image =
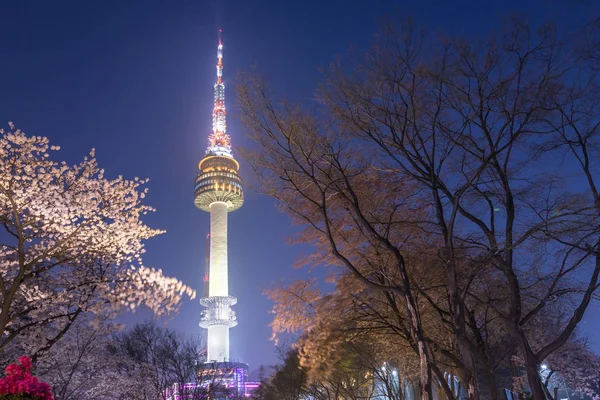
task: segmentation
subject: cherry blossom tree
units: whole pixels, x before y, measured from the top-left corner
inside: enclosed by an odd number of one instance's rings
[[[51,384],[55,400],[93,400],[116,399],[130,392],[137,386],[137,382],[127,375],[120,373],[120,365],[124,360],[109,350],[114,343],[114,336],[124,328],[107,319],[99,320],[95,315],[84,315],[77,320],[61,339],[51,349],[38,359],[36,370],[39,376]]]
[[[558,400],[555,396],[558,390],[568,393],[572,397],[581,397],[586,396],[594,400],[600,399],[600,357],[589,349],[583,340],[572,339],[542,363],[540,372],[545,386],[548,390],[547,395],[549,399]]]
[[[576,333],[559,349],[548,357],[540,364],[539,373],[543,383],[547,398],[551,400],[557,400],[567,394],[572,398],[588,398],[594,400],[600,399],[600,356],[591,351],[585,338],[580,336]],[[513,391],[524,392],[527,380],[524,368],[524,357],[520,354],[515,354],[511,359],[512,363],[524,373],[513,376]],[[544,337],[552,334],[541,329],[530,334],[534,348],[538,348],[540,343],[547,342]],[[543,321],[545,326],[553,326],[547,317]]]
[[[163,232],[145,225],[141,216],[155,210],[142,202],[147,192],[143,185],[148,181],[139,179],[128,180],[120,176],[114,179],[107,178],[95,159],[93,150],[77,164],[69,165],[63,161],[55,161],[50,154],[60,149],[44,137],[27,135],[10,123],[10,129],[0,133],[0,218],[3,229],[0,240],[0,352],[18,337],[28,339],[19,341],[34,358],[47,351],[66,334],[78,317],[85,313],[99,314],[114,313],[125,308],[134,309],[143,305],[160,314],[175,311],[184,295],[195,297],[194,291],[176,279],[164,276],[161,271],[143,265],[141,257],[144,252],[144,241]]]
[[[40,377],[51,384],[56,400],[155,400],[167,398],[174,390],[191,398],[197,398],[201,395],[222,390],[219,379],[224,377],[200,373],[209,371],[211,366],[203,363],[202,349],[198,341],[150,321],[138,324],[127,330],[109,320],[100,321],[92,315],[86,315],[75,322],[70,330],[49,351],[39,358],[36,371]]]

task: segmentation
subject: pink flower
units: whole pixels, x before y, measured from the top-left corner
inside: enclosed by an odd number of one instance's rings
[[[37,400],[54,400],[51,388],[49,384],[44,382],[40,382],[37,378],[31,375],[32,365],[31,361],[26,355],[19,358],[19,364],[12,364],[6,367],[4,378],[0,379],[0,396],[16,394],[25,394],[30,396]]]
[[[30,359],[26,356],[23,356],[18,359],[18,360],[21,364],[27,371],[31,371],[32,367],[32,364]]]

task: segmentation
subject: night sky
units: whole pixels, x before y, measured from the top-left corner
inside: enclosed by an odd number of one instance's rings
[[[361,53],[367,47],[380,19],[395,13],[409,13],[428,30],[469,36],[485,34],[511,12],[523,13],[537,20],[548,16],[569,22],[598,11],[591,1],[548,1],[426,0],[394,1],[372,0],[209,1],[205,0],[151,1],[14,1],[11,6],[7,0],[0,2],[0,125],[12,121],[28,134],[46,136],[63,149],[55,156],[75,163],[93,147],[106,175],[150,178],[147,202],[158,210],[146,219],[150,226],[167,230],[166,234],[147,242],[146,265],[157,267],[201,291],[205,249],[204,238],[209,228],[209,216],[193,206],[193,181],[210,132],[216,57],[216,31],[222,27],[224,39],[224,74],[229,133],[235,148],[250,146],[239,121],[232,82],[237,71],[249,70],[254,63],[287,98],[310,99],[323,67],[352,48]],[[310,272],[291,268],[295,258],[305,249],[285,242],[294,229],[288,217],[276,211],[273,200],[251,192],[253,178],[247,164],[241,159],[241,174],[247,182],[245,206],[229,216],[229,255],[230,293],[240,299],[236,309],[239,325],[231,331],[231,357],[251,364],[251,368],[277,362],[273,344],[269,341],[270,301],[262,295],[263,289],[280,280],[307,276]],[[200,306],[196,300],[185,302],[180,313],[166,323],[169,327],[197,335]],[[600,329],[600,313],[593,309],[586,317],[583,330],[591,333]],[[600,352],[600,340],[594,339],[594,349]],[[136,314],[136,319],[148,316],[144,312]]]

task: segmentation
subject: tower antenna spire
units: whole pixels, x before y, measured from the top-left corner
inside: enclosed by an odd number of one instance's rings
[[[217,58],[217,78],[214,87],[214,106],[212,115],[213,131],[209,138],[209,142],[206,154],[218,155],[232,157],[230,137],[226,132],[226,120],[225,97],[225,86],[222,79],[223,65],[223,53],[222,32],[219,28],[218,33]]]

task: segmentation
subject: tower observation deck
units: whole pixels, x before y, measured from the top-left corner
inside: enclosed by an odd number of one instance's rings
[[[228,213],[239,209],[244,203],[243,182],[238,173],[239,165],[232,155],[230,138],[226,132],[225,88],[222,78],[223,62],[221,32],[220,30],[217,51],[217,78],[214,88],[214,106],[212,114],[212,132],[209,136],[209,143],[205,156],[199,163],[199,173],[195,181],[194,202],[199,209],[210,213],[210,237],[208,293],[199,303],[206,308],[201,315],[200,326],[208,330],[207,341],[207,362],[229,362],[229,329],[237,325],[236,315],[232,308],[237,302],[236,298],[229,295],[228,286],[227,224]]]

